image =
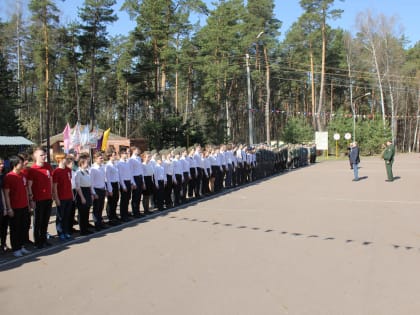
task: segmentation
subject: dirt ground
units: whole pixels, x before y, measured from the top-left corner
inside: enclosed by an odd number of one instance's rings
[[[362,158],[359,175],[364,179],[354,183],[348,161],[331,159],[308,167],[285,173],[243,188],[178,209],[109,229],[92,237],[79,238],[71,242],[33,253],[22,259],[0,261],[0,314],[167,314],[198,315],[266,314],[329,315],[420,314],[420,195],[419,191],[420,171],[420,154],[401,154],[396,157],[393,174],[398,177],[393,183],[385,182],[386,176],[384,162],[379,158]]]

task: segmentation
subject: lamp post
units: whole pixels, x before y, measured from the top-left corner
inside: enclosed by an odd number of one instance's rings
[[[270,73],[270,69],[267,51],[267,47],[262,42],[266,73],[266,92],[265,113],[265,120],[266,138],[266,142],[269,147],[271,147],[270,126]],[[266,32],[262,31],[256,36],[256,39],[258,39]]]
[[[355,127],[356,125],[356,112],[355,108],[356,100],[358,100],[366,96],[371,95],[371,93],[369,92],[366,93],[357,97],[353,100],[352,95],[352,93],[350,98],[353,120],[353,141],[356,141]]]
[[[252,110],[251,91],[250,73],[249,62],[249,54],[246,54],[246,58],[247,78],[247,83],[248,103],[248,117],[249,137],[249,145],[253,145],[253,123]]]

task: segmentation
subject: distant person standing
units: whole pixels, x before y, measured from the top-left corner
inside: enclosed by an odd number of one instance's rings
[[[391,182],[394,180],[392,168],[394,160],[395,152],[395,147],[390,139],[386,143],[386,147],[382,154],[382,156],[385,162],[385,164],[387,175],[387,182]]]
[[[357,181],[359,180],[358,171],[358,165],[360,162],[359,152],[359,148],[357,144],[357,142],[354,142],[350,144],[350,150],[349,157],[350,163],[352,167],[354,175],[353,181]]]
[[[31,208],[34,208],[34,234],[35,246],[42,248],[45,246],[52,246],[47,240],[47,235],[49,220],[51,215],[52,203],[52,187],[53,183],[52,178],[53,169],[45,160],[46,154],[43,148],[36,148],[33,154],[34,159],[34,163],[28,171],[28,194],[31,205]]]

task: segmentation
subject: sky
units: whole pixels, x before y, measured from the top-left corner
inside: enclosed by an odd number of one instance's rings
[[[344,0],[346,1],[335,0],[335,8],[345,10],[339,20],[327,22],[333,27],[339,27],[351,32],[354,35],[356,31],[355,23],[357,14],[369,10],[375,15],[382,14],[388,17],[397,17],[398,30],[407,37],[410,42],[409,46],[413,45],[420,40],[420,24],[418,20],[418,15],[420,11],[420,0]],[[274,14],[276,18],[283,22],[281,30],[281,38],[302,13],[298,0],[275,0],[275,10]],[[109,26],[108,30],[111,35],[127,35],[134,27],[134,22],[130,20],[127,14],[119,10],[124,0],[117,0],[117,4],[114,8],[119,17],[118,21]],[[62,11],[61,23],[66,24],[69,22],[77,20],[77,8],[83,6],[83,0],[56,0],[57,4]],[[0,0],[0,18],[7,21],[7,16],[11,14],[16,6],[16,0]],[[201,17],[201,24],[205,23],[205,17]],[[27,4],[30,0],[18,0]],[[209,4],[213,0],[205,0]]]

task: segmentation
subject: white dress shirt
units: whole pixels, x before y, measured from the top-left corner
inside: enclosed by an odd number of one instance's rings
[[[105,169],[103,165],[101,165],[94,163],[90,169],[91,185],[92,194],[96,194],[94,188],[100,189],[105,189],[106,183],[105,184],[106,178]]]
[[[125,186],[125,181],[131,181],[129,182],[133,185],[135,185],[135,183],[132,175],[131,170],[129,163],[129,161],[127,160],[120,159],[117,164],[118,171],[119,175],[119,181],[122,188],[123,189],[127,189],[126,184]]]
[[[149,162],[150,163],[143,163],[143,166],[144,176],[153,176],[154,172],[154,167],[153,163]]]
[[[188,176],[190,176],[190,164],[188,160],[187,161],[186,157],[181,157],[180,161],[182,166],[182,169],[183,173],[186,172],[188,173]]]
[[[193,156],[194,162],[195,160],[196,167],[202,168],[201,159],[201,155],[199,151],[195,151],[194,155]]]
[[[105,166],[106,181],[108,193],[113,191],[112,187],[112,183],[117,182],[119,182],[119,176],[118,169],[114,163],[115,162],[110,161],[109,160]]]
[[[75,178],[75,187],[76,189],[81,188],[90,188],[91,186],[91,180],[88,168],[84,170],[80,168],[76,171]]]
[[[155,184],[157,188],[158,186],[158,181],[162,180],[166,185],[167,179],[164,168],[161,164],[157,163],[156,164],[154,167],[154,174]]]
[[[176,158],[172,160],[173,167],[174,171],[174,174],[177,174],[182,175],[183,173],[182,165],[180,160]]]
[[[173,161],[167,160],[166,160],[162,163],[165,170],[165,174],[168,175],[172,176],[173,178],[174,174],[174,166]]]
[[[189,167],[192,168],[196,168],[197,166],[195,159],[194,160],[193,156],[188,156],[187,161],[188,159],[189,165]]]
[[[136,156],[133,155],[129,160],[130,168],[131,168],[132,176],[143,176],[144,174],[143,165],[140,157]]]

